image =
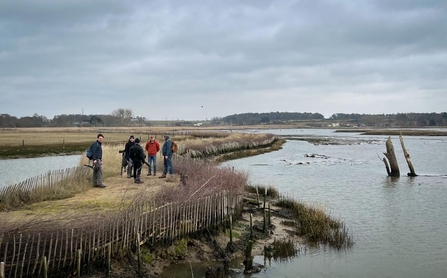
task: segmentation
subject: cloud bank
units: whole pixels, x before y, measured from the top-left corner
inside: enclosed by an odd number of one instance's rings
[[[44,1],[0,1],[0,112],[19,117],[37,114],[51,118],[59,114],[108,114],[119,108],[132,109],[135,115],[153,119],[200,120],[247,112],[318,112],[329,118],[333,113],[365,113],[446,112],[447,97],[447,2],[443,0],[422,1],[413,0],[326,1],[322,0],[234,1],[112,1],[98,0]]]

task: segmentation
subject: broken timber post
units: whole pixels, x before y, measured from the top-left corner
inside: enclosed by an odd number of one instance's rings
[[[415,172],[414,168],[410,159],[410,156],[405,147],[402,135],[402,133],[401,132],[399,137],[405,158],[407,162],[408,166],[410,170],[410,173],[407,173],[407,175],[413,177],[417,176],[417,174]]]
[[[383,159],[384,162],[387,170],[388,176],[395,177],[399,177],[400,173],[395,153],[393,145],[391,139],[390,135],[388,139],[386,142],[386,148],[387,152],[385,153],[384,154],[388,161],[384,158]],[[388,167],[388,163],[389,161],[389,165]]]

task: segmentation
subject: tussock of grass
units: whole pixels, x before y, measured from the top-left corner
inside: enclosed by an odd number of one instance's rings
[[[265,246],[264,251],[266,257],[270,259],[271,257],[275,260],[282,261],[286,261],[298,255],[298,250],[294,241],[288,238],[284,238],[280,239],[275,239],[273,243],[269,246]]]

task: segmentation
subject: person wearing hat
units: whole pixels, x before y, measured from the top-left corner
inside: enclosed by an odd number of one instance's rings
[[[143,149],[140,145],[140,139],[136,138],[134,142],[136,143],[130,148],[130,159],[132,160],[133,164],[133,170],[134,182],[138,184],[143,182],[140,178],[142,166],[144,161],[146,157]]]
[[[164,164],[163,174],[158,178],[165,178],[168,173],[168,170],[171,176],[173,175],[174,171],[172,160],[173,153],[172,148],[172,141],[167,133],[164,133],[164,139],[165,139],[164,143],[162,147],[162,152]]]
[[[125,160],[122,161],[122,166],[125,167],[127,166],[127,178],[131,178],[132,176],[132,168],[133,164],[131,159],[130,158],[130,148],[135,144],[134,141],[134,137],[135,136],[131,135],[128,141],[125,145]]]

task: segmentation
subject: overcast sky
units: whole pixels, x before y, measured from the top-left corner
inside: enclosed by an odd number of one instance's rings
[[[0,1],[0,114],[6,113],[16,117],[31,116],[35,113],[51,119],[58,114],[109,114],[119,108],[132,109],[135,115],[150,119],[177,120],[202,120],[249,112],[305,112],[320,113],[329,118],[334,113],[366,113],[447,112],[447,0],[253,0],[189,1],[181,0],[164,1],[93,0],[13,0]]]

